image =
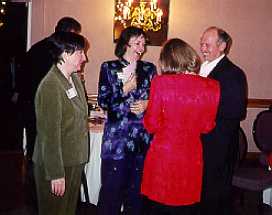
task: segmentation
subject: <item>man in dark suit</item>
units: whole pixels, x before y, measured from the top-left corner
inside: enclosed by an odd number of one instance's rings
[[[246,114],[247,88],[247,83],[245,75],[243,71],[229,60],[227,56],[232,42],[231,37],[223,30],[216,27],[209,27],[203,34],[200,41],[200,50],[203,56],[204,61],[201,67],[200,74],[202,76],[214,79],[218,81],[220,85],[221,93],[220,101],[216,121],[216,127],[208,134],[202,136],[204,165],[201,204],[201,215],[215,215],[221,214],[231,215],[231,186],[234,167],[238,151],[239,138],[238,133],[241,120],[245,118]]]
[[[34,100],[36,92],[40,82],[47,73],[53,64],[53,60],[51,55],[49,51],[50,42],[48,40],[49,36],[33,45],[30,49],[26,54],[24,60],[22,72],[18,73],[16,79],[16,89],[19,95],[18,98],[18,104],[20,108],[20,112],[22,113],[21,121],[23,125],[22,125],[26,130],[26,140],[27,159],[31,162],[32,157],[34,148],[36,133],[36,124],[34,104]],[[78,21],[71,17],[62,17],[58,22],[55,28],[55,32],[72,32],[81,33],[81,25]]]

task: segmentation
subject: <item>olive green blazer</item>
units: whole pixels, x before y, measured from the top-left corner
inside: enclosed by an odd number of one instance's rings
[[[35,164],[44,167],[46,179],[49,180],[65,177],[64,167],[79,165],[87,162],[88,156],[88,128],[87,119],[88,115],[87,104],[83,86],[77,74],[73,72],[72,77],[77,93],[76,96],[69,94],[69,90],[72,86],[56,66],[53,66],[41,82],[37,90],[35,98],[35,103],[37,134],[33,158]]]

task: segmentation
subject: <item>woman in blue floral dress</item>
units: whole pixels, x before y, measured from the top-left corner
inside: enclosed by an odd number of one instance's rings
[[[98,215],[119,215],[123,204],[124,214],[131,214],[140,215],[142,208],[142,198],[140,195],[140,186],[141,182],[144,158],[150,142],[151,137],[143,127],[142,118],[147,105],[151,80],[156,73],[156,67],[151,63],[139,60],[145,51],[146,38],[144,33],[141,29],[134,27],[129,27],[122,31],[121,35],[116,45],[115,54],[119,59],[105,62],[101,66],[98,94],[98,102],[101,108],[107,112],[107,120],[105,124],[102,147],[102,167],[101,174],[102,186],[100,191],[98,205]]]

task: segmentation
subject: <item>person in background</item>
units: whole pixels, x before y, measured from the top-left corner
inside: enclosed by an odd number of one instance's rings
[[[53,64],[53,60],[51,55],[49,52],[49,36],[33,45],[30,49],[26,54],[24,58],[24,62],[22,66],[22,71],[16,75],[16,88],[18,99],[18,106],[20,107],[22,128],[25,128],[26,134],[26,152],[27,160],[31,162],[34,148],[36,133],[36,123],[34,105],[34,100],[37,88],[40,82],[50,69]],[[70,32],[81,33],[81,26],[78,21],[71,17],[62,17],[57,23],[55,28],[55,32]]]
[[[35,98],[35,107],[37,123],[37,137],[33,156],[34,168],[34,172],[37,194],[39,214],[42,215],[56,214],[75,215],[81,180],[81,175],[88,158],[88,129],[87,125],[88,111],[83,85],[76,72],[80,70],[82,64],[87,60],[84,52],[85,40],[83,36],[70,32],[56,32],[47,40],[51,43],[49,47],[52,55],[53,65],[38,87]]]
[[[105,62],[101,66],[98,91],[98,102],[101,108],[107,112],[107,119],[105,123],[102,146],[102,159],[101,182],[102,184],[99,196],[98,207],[98,215],[119,215],[122,204],[124,209],[124,214],[131,214],[140,215],[142,208],[142,198],[140,194],[140,188],[144,157],[150,141],[150,136],[143,127],[142,120],[149,96],[149,91],[151,80],[156,72],[155,66],[151,63],[140,60],[145,51],[146,37],[142,29],[134,27],[128,27],[122,31],[121,35],[116,45],[115,54],[119,59]]]
[[[219,85],[216,81],[203,78],[198,75],[200,64],[200,59],[195,50],[189,45],[181,39],[175,38],[167,41],[164,45],[161,51],[159,61],[159,67],[160,75],[155,77],[152,81],[149,103],[144,118],[144,127],[154,136],[145,159],[141,191],[151,202],[151,215],[162,215],[166,214],[173,215],[195,215],[198,211],[198,204],[200,201],[202,178],[202,144],[200,138],[201,134],[209,132],[215,125],[215,120],[219,99],[220,92]]]
[[[12,147],[17,145],[15,140],[14,142],[14,126],[9,126],[14,124],[13,116],[15,115],[13,111],[13,108],[11,100],[12,92],[12,74],[10,71],[10,60],[9,62],[10,56],[4,56],[6,55],[1,53],[0,56],[0,66],[1,70],[0,75],[0,98],[1,102],[0,109],[0,116],[1,120],[0,129],[0,133],[2,140],[0,144],[0,151],[4,151],[5,150],[9,151],[18,149],[16,148],[18,147]]]
[[[204,31],[200,41],[200,50],[203,56],[204,62],[201,66],[200,75],[206,77],[219,81],[221,92],[220,102],[216,122],[216,127],[209,133],[202,136],[204,157],[204,169],[203,184],[201,204],[201,214],[205,214],[213,215],[224,214],[228,215],[231,214],[231,188],[234,165],[237,157],[239,140],[239,131],[240,121],[245,118],[246,114],[247,94],[247,83],[245,75],[243,71],[229,60],[227,56],[232,42],[231,38],[227,32],[217,27],[210,27]]]

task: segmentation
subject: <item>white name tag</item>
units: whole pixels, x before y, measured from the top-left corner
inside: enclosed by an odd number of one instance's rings
[[[71,99],[77,96],[77,91],[73,88],[71,88],[67,90],[66,93],[69,99]]]
[[[117,73],[118,78],[121,79],[122,82],[124,83],[128,81],[128,80],[131,75],[131,73],[125,73],[121,72],[123,73]]]

